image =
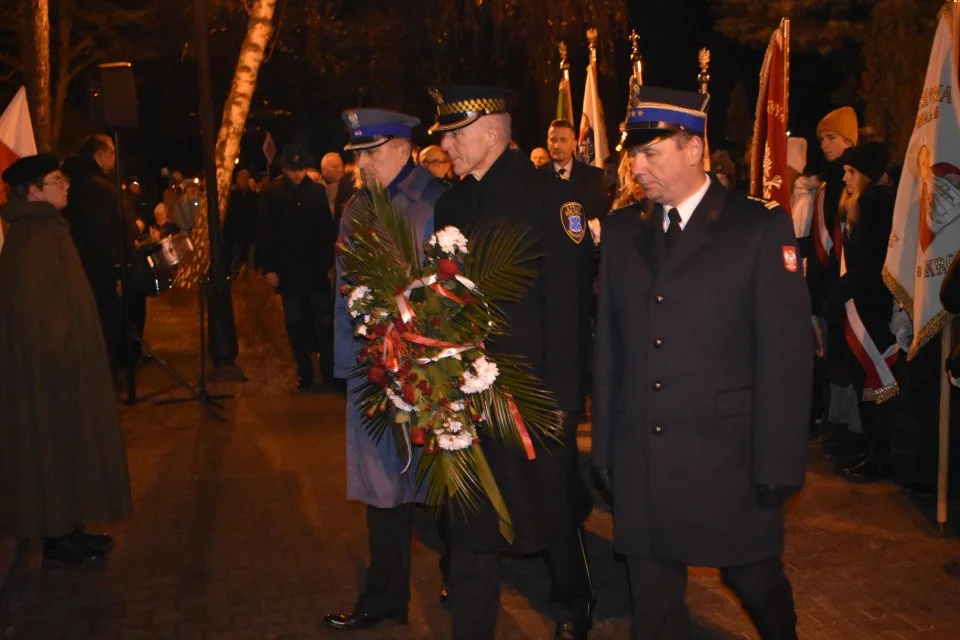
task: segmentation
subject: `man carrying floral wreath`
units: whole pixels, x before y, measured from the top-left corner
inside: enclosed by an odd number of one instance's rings
[[[423,490],[412,475],[403,473],[406,464],[397,454],[397,448],[391,436],[375,441],[364,430],[357,396],[365,377],[356,373],[357,357],[364,340],[353,327],[349,310],[356,298],[363,297],[365,287],[357,287],[348,299],[336,295],[334,319],[334,371],[336,378],[347,379],[346,431],[347,437],[347,499],[367,503],[367,521],[371,560],[364,590],[360,595],[352,612],[326,615],[326,626],[341,630],[363,629],[388,619],[406,623],[410,592],[411,541],[415,503],[423,501]],[[398,215],[408,223],[418,245],[433,233],[433,205],[447,187],[445,182],[435,178],[426,168],[415,165],[411,159],[411,133],[420,120],[404,114],[378,109],[353,109],[343,112],[343,118],[350,130],[350,140],[344,150],[354,150],[365,187],[346,204],[341,225],[341,240],[360,211],[370,206],[371,192],[380,189],[385,191]],[[342,276],[342,260],[337,260],[338,283]]]
[[[491,87],[447,86],[430,91],[439,111],[431,132],[442,133],[441,147],[447,152],[459,181],[436,204],[436,228],[452,226],[468,236],[478,228],[505,220],[528,228],[535,239],[538,257],[531,263],[536,280],[518,301],[502,305],[509,329],[485,345],[495,361],[498,354],[522,357],[550,391],[562,416],[566,449],[539,439],[527,455],[491,437],[478,440],[512,521],[512,542],[502,536],[497,507],[483,499],[476,510],[465,515],[448,508],[446,520],[450,558],[449,588],[454,639],[494,639],[499,605],[499,554],[545,554],[551,567],[556,638],[587,638],[593,596],[580,529],[593,505],[576,463],[576,423],[585,399],[584,378],[589,330],[592,243],[581,204],[573,197],[568,183],[537,171],[526,158],[507,148],[511,138],[511,120],[506,105],[513,92]],[[473,370],[481,386],[496,373],[473,362]]]

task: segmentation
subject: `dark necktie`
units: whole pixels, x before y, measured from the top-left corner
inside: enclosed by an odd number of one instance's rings
[[[677,209],[673,208],[668,211],[669,224],[666,233],[666,248],[668,253],[674,248],[682,231],[681,224],[681,217]]]
[[[566,172],[566,168],[561,168],[556,171],[556,175],[562,179],[564,179],[564,176]]]

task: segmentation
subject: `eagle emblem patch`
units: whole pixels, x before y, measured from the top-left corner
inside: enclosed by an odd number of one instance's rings
[[[785,270],[789,272],[798,272],[798,261],[796,247],[787,245],[782,245],[782,251],[783,261]]]
[[[572,241],[577,244],[581,243],[585,236],[586,230],[585,218],[581,204],[576,202],[567,202],[562,205],[560,209],[560,216],[562,225],[565,232]]]

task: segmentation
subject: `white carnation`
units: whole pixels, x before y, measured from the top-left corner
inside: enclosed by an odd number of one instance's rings
[[[467,394],[479,393],[489,388],[497,378],[499,374],[498,367],[492,360],[488,360],[484,355],[476,360],[464,371],[460,390]]]
[[[355,330],[355,334],[361,336],[366,336],[367,334],[367,326],[364,324],[359,324]]]
[[[405,402],[400,396],[390,389],[385,389],[385,393],[397,409],[407,412],[414,411],[416,407]]]
[[[437,443],[440,448],[446,450],[451,451],[469,448],[473,443],[473,436],[468,432],[462,431],[458,434],[439,434],[437,437]]]
[[[370,293],[370,288],[361,284],[351,290],[347,298],[347,306],[350,311],[351,317],[356,318],[360,315],[360,311],[354,308],[357,305]]]
[[[427,242],[431,246],[435,246],[439,245],[441,251],[448,254],[453,254],[459,251],[461,253],[468,253],[467,240],[465,236],[461,233],[459,229],[453,226],[447,226],[439,231],[434,233]]]

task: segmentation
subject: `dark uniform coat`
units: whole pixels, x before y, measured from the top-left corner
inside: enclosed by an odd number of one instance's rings
[[[572,185],[574,195],[578,201],[582,203],[588,218],[601,218],[606,215],[610,208],[608,193],[604,183],[604,173],[602,169],[581,162],[575,159],[572,164],[570,175],[567,179]],[[540,171],[555,174],[554,162],[551,162],[540,168]]]
[[[615,212],[605,224],[601,253],[601,287],[595,351],[593,445],[594,464],[612,469],[615,512],[615,547],[619,553],[705,566],[734,566],[779,556],[783,543],[783,509],[759,506],[757,485],[803,486],[810,397],[810,305],[790,218],[781,209],[769,210],[762,204],[728,191],[714,181],[688,222],[670,256],[664,259],[663,208],[648,201]]]
[[[0,259],[0,467],[0,527],[8,527],[21,538],[57,536],[71,532],[81,522],[113,520],[128,513],[131,507],[127,462],[109,365],[94,299],[66,221],[48,203],[29,203],[18,200],[5,205],[2,215],[11,225]]]
[[[582,373],[589,330],[590,262],[592,243],[582,212],[565,181],[536,170],[527,159],[508,149],[500,156],[480,181],[468,175],[440,198],[434,210],[437,230],[452,224],[468,235],[478,224],[506,220],[529,226],[539,240],[543,257],[534,264],[540,275],[520,302],[502,307],[509,319],[509,335],[497,338],[490,351],[524,356],[553,392],[562,411],[578,412],[582,409],[585,392]],[[590,503],[570,505],[564,488],[568,480],[566,457],[561,448],[536,445],[537,458],[530,462],[521,450],[499,446],[481,433],[481,445],[510,514],[516,534],[514,545],[509,547],[498,531],[495,512],[488,503],[477,513],[462,514],[454,509],[448,529],[451,547],[474,551],[498,551],[535,552],[549,547],[570,531],[570,522],[582,522],[591,509]],[[572,222],[579,244],[566,232],[564,212],[580,212],[581,218]]]

